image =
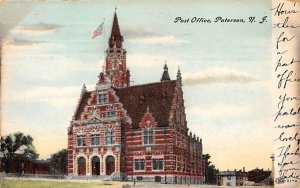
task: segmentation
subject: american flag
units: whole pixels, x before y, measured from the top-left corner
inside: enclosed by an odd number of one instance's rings
[[[103,21],[100,26],[96,27],[98,28],[94,30],[92,34],[92,39],[93,39],[102,34],[103,33],[103,29],[104,23]]]

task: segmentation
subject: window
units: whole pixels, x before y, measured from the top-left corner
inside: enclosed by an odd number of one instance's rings
[[[143,179],[143,177],[141,176],[137,176],[137,180],[140,181],[144,180]]]
[[[177,171],[177,156],[175,156],[174,159],[174,171]]]
[[[161,176],[155,176],[154,179],[155,177],[155,182],[161,182]]]
[[[106,104],[108,102],[107,99],[107,93],[98,93],[98,104]]]
[[[227,176],[227,179],[230,180],[231,180],[231,176]]]
[[[179,171],[181,171],[182,173],[183,169],[183,164],[182,163],[183,159],[182,156],[179,160]]]
[[[94,145],[99,145],[100,141],[99,143],[99,134],[94,134],[96,135],[91,135],[91,143],[92,147]]]
[[[117,68],[118,70],[121,64],[121,61],[119,56],[116,60],[117,60]]]
[[[111,59],[110,65],[110,69],[113,70],[114,70],[114,59]]]
[[[163,159],[153,159],[152,162],[152,169],[155,170],[163,170]]]
[[[174,137],[174,145],[177,145],[177,136],[175,132]]]
[[[114,130],[112,129],[106,129],[105,132],[105,145],[108,145],[116,143],[115,142]]]
[[[77,135],[77,146],[86,146],[85,140],[85,136],[83,135]]]
[[[153,144],[153,129],[151,128],[145,128],[143,132],[144,136],[144,145],[148,145]]]
[[[111,110],[108,110],[107,115],[107,117],[114,117],[115,115],[115,111],[113,109],[109,109]]]
[[[144,170],[144,159],[135,159],[134,162],[134,168],[136,171],[140,170]]]
[[[177,107],[176,110],[176,120],[178,124],[182,123],[180,121],[180,114],[179,107]]]

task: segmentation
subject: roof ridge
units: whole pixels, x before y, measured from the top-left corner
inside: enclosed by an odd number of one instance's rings
[[[112,87],[114,88],[112,89],[122,90],[123,89],[136,87],[143,86],[147,86],[159,84],[164,84],[178,81],[176,80],[172,80],[168,81],[160,82],[155,82],[143,84],[133,85],[127,87],[121,88]]]

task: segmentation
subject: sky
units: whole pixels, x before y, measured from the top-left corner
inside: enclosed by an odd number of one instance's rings
[[[121,32],[124,38],[124,46],[127,51],[127,65],[131,72],[132,85],[156,82],[160,81],[164,63],[167,62],[171,79],[176,79],[177,68],[180,68],[183,79],[183,89],[188,126],[189,130],[201,138],[203,143],[203,153],[210,153],[212,163],[221,170],[245,169],[250,170],[256,168],[271,169],[272,140],[271,84],[271,6],[271,1],[235,1],[189,1],[150,1],[56,1],[0,2],[1,67],[1,125],[3,136],[18,131],[30,134],[34,139],[34,144],[41,159],[47,159],[53,153],[67,147],[67,130],[79,99],[82,83],[86,84],[88,90],[94,90],[97,77],[103,66],[104,54],[111,29],[113,16],[116,6]],[[176,16],[184,19],[196,17],[213,19],[219,16],[226,18],[242,18],[246,23],[174,23]],[[104,33],[92,41],[92,30],[101,24],[105,18]],[[257,21],[267,15],[267,22],[262,24]],[[249,23],[248,19],[255,16],[256,23]]]

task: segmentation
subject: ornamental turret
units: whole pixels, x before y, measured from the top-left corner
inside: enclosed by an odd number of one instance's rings
[[[167,64],[165,64],[164,67],[164,71],[162,75],[161,82],[166,81],[170,81],[170,76],[169,76]]]
[[[181,87],[182,85],[182,79],[180,69],[178,68],[177,76],[177,80],[180,85]]]

